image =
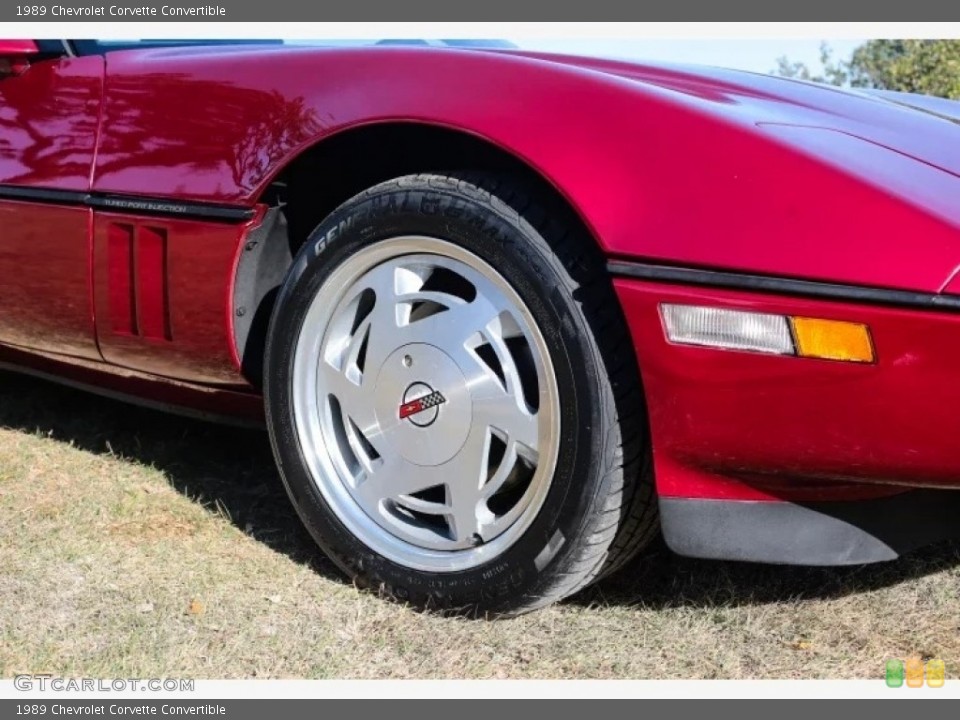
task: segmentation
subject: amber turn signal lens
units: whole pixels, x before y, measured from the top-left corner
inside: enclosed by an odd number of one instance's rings
[[[866,325],[859,323],[831,320],[796,317],[791,317],[790,320],[796,345],[797,355],[803,357],[856,362],[873,363],[875,358],[870,332]]]

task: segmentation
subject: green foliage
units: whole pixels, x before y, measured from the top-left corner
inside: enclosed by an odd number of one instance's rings
[[[824,72],[815,75],[803,62],[791,62],[784,55],[777,59],[778,68],[774,71],[780,76],[835,85],[847,85],[850,80],[850,63],[833,60],[833,52],[827,43],[820,43],[820,61]]]
[[[790,61],[785,57],[778,58],[775,73],[781,76],[832,84],[910,92],[956,99],[960,99],[960,40],[870,40],[857,47],[849,61],[835,61],[828,44],[821,44],[822,73],[814,75],[804,63]]]

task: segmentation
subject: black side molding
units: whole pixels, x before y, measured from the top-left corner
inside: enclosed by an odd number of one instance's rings
[[[93,193],[43,188],[34,188],[6,185],[0,185],[0,199],[9,199],[52,204],[91,207],[114,212],[166,217],[174,217],[209,220],[224,222],[244,222],[254,217],[255,209],[237,206],[128,195]]]
[[[84,205],[89,194],[85,192],[40,188],[32,188],[16,186],[0,185],[0,198],[45,203],[53,203],[67,205]]]
[[[867,286],[850,285],[735,272],[700,269],[612,259],[607,265],[608,271],[615,276],[706,287],[767,292],[805,297],[839,300],[904,307],[960,311],[960,296],[941,295]]]

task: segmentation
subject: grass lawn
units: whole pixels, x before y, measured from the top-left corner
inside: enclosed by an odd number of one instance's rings
[[[515,620],[490,622],[422,614],[356,590],[318,551],[301,528],[276,475],[266,433],[210,425],[139,409],[17,375],[0,374],[0,677],[26,672],[117,677],[554,678],[882,678],[885,658],[917,655],[944,659],[950,678],[960,671],[960,545],[938,546],[885,565],[842,569],[785,568],[681,559],[659,547],[620,574],[554,607]]]

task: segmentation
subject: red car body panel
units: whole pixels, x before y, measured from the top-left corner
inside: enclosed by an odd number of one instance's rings
[[[8,55],[30,55],[38,52],[38,48],[36,42],[30,39],[0,39],[0,56],[6,57]]]
[[[97,145],[105,64],[103,56],[89,56],[34,63],[24,74],[0,81],[0,159],[0,183],[59,190],[89,190]]]
[[[958,426],[949,409],[960,405],[960,385],[955,381],[960,350],[960,314],[775,296],[710,288],[694,288],[621,279],[615,283],[637,349],[652,432],[658,492],[663,496],[757,500],[788,499],[793,501],[882,495],[901,490],[903,485],[956,486],[960,480],[957,453]],[[866,323],[870,328],[877,354],[876,364],[847,363],[680,345],[666,341],[658,307],[663,302],[723,307]]]
[[[0,267],[16,271],[3,273],[0,285],[0,339],[9,344],[97,360],[101,359],[97,346],[93,310],[91,302],[89,268],[91,256],[89,239],[92,211],[84,208],[51,207],[43,204],[0,200]],[[25,213],[33,218],[30,223],[19,222]],[[36,262],[24,263],[22,258],[37,258]]]
[[[94,287],[100,352],[108,363],[196,383],[249,386],[243,378],[233,342],[232,282],[240,248],[249,230],[259,223],[259,219],[237,225],[177,219],[136,217],[126,214],[98,212],[94,228]]]
[[[332,139],[383,123],[412,123],[452,130],[480,139],[528,166],[565,197],[610,260],[699,269],[923,295],[930,307],[804,297],[788,292],[722,289],[617,277],[614,283],[635,343],[651,428],[657,487],[661,498],[799,502],[877,498],[901,493],[907,486],[960,487],[960,468],[956,456],[960,312],[937,308],[936,299],[960,294],[960,127],[943,117],[887,100],[799,82],[724,70],[648,66],[530,53],[405,48],[319,49],[209,47],[134,50],[35,62],[26,72],[0,80],[0,229],[0,361],[113,391],[246,419],[259,419],[261,399],[242,371],[234,336],[236,278],[244,245],[263,219],[269,186],[302,154]],[[859,365],[674,345],[665,339],[658,306],[667,301],[856,321],[870,326],[878,356],[875,364]],[[239,221],[189,217],[191,203],[246,212]],[[51,192],[29,202],[15,195],[25,189]],[[111,197],[134,198],[124,209],[106,201]],[[70,208],[56,192],[74,193]]]
[[[2,274],[0,281],[0,342],[100,360],[96,345],[90,285],[91,232],[92,212],[85,208],[51,206],[0,198],[0,267]],[[20,76],[0,80],[0,183],[54,190],[89,190],[96,147],[104,66],[103,57],[83,57],[36,63]],[[21,46],[18,52],[28,52],[31,47]]]
[[[956,130],[945,121],[880,100],[858,98],[829,89],[743,73],[728,73],[739,81],[666,69],[644,72],[634,66],[580,60],[586,67],[514,54],[403,48],[353,49],[172,49],[113,53],[109,57],[103,134],[95,171],[95,190],[252,205],[269,183],[299,152],[342,131],[376,122],[419,122],[454,128],[484,138],[528,163],[564,193],[608,253],[756,272],[936,292],[960,265],[957,250],[958,221],[953,200],[960,192],[960,177],[927,164],[938,146],[947,166],[960,169],[960,152],[950,142]],[[776,122],[835,130],[785,131]],[[624,71],[633,67],[633,80],[601,70]],[[898,146],[893,137],[925,138]],[[905,241],[910,243],[910,258],[902,258]],[[907,151],[922,155],[923,163],[912,160]]]

